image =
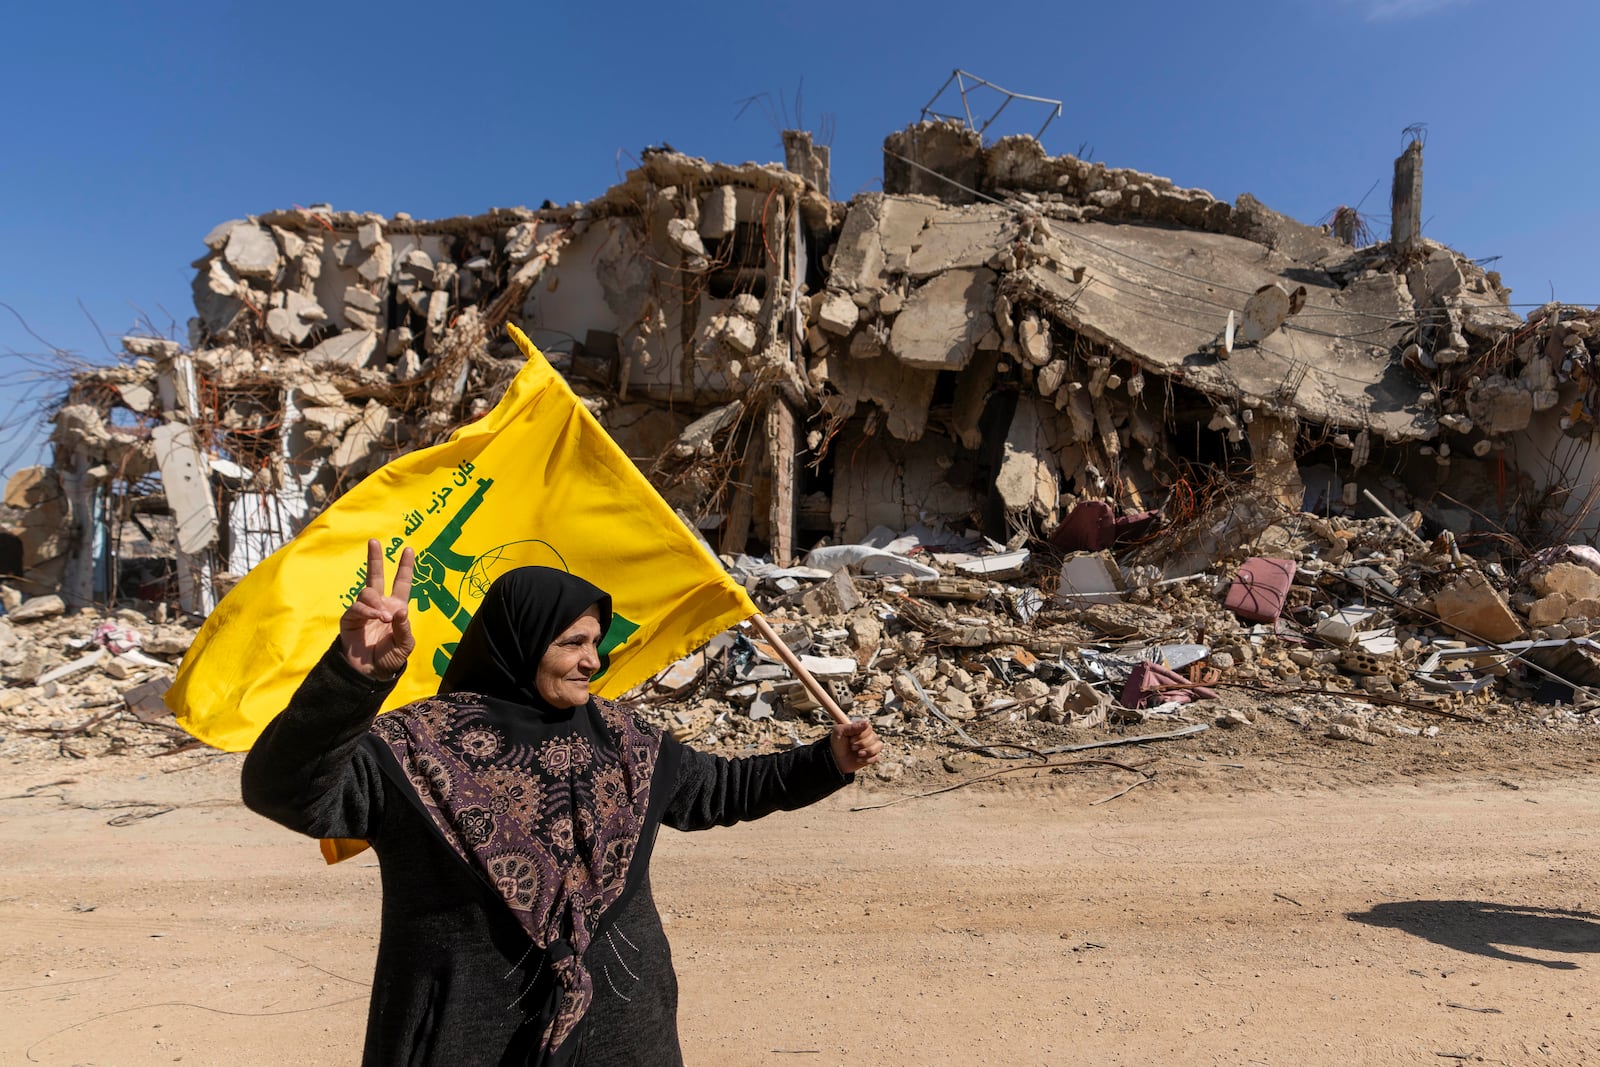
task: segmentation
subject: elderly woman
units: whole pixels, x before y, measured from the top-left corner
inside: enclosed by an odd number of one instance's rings
[[[451,659],[437,695],[377,717],[415,644],[406,615],[413,560],[403,553],[390,595],[383,595],[383,557],[375,542],[369,546],[368,585],[342,619],[338,639],[259,739],[243,766],[243,799],[253,810],[308,836],[368,840],[381,860],[382,921],[363,1060],[364,1064],[499,1064],[668,1065],[682,1063],[676,1028],[677,989],[667,942],[650,889],[648,863],[659,825],[699,830],[801,807],[831,794],[878,757],[882,745],[865,722],[836,726],[815,744],[778,754],[730,761],[687,748],[620,705],[590,696],[589,681],[602,665],[597,647],[612,618],[609,595],[560,570],[527,566],[494,582]]]

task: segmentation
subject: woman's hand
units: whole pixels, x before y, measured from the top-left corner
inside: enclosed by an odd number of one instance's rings
[[[378,540],[369,540],[366,586],[340,619],[339,634],[343,652],[348,664],[367,677],[391,678],[401,673],[415,644],[409,621],[407,606],[414,568],[414,552],[409,548],[404,549],[399,560],[391,593],[384,596],[384,555]]]
[[[870,723],[864,720],[859,720],[833,726],[830,738],[830,744],[835,763],[841,773],[850,774],[876,762],[883,748],[883,744],[874,731]]]

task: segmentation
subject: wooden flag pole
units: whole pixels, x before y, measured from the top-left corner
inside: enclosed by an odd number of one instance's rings
[[[779,657],[837,723],[846,724],[851,721],[824,686],[803,666],[798,658],[781,639],[762,614],[756,614],[749,620],[758,632],[773,648]]]

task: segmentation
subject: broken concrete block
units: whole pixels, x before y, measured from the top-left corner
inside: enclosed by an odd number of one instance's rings
[[[1534,396],[1520,384],[1499,375],[1491,375],[1467,395],[1467,410],[1475,424],[1487,435],[1512,433],[1526,429],[1530,423],[1534,407]]]
[[[392,264],[392,246],[385,242],[380,242],[372,250],[369,256],[357,266],[357,278],[370,285],[388,281]]]
[[[901,362],[909,366],[937,370],[959,370],[966,366],[975,351],[977,340],[993,326],[992,310],[997,275],[987,268],[951,269],[935,276],[909,296],[894,322],[890,337],[890,349]]]
[[[331,456],[329,462],[338,469],[345,469],[362,463],[381,449],[381,439],[388,426],[390,415],[389,410],[375,401],[369,401],[359,420],[350,427]]]
[[[1018,331],[1018,339],[1023,355],[1027,362],[1036,367],[1043,367],[1050,362],[1051,354],[1050,330],[1048,322],[1036,314],[1028,313],[1023,316]]]
[[[835,290],[829,290],[824,295],[818,310],[818,323],[825,330],[839,336],[848,335],[855,327],[859,319],[860,309],[849,295]]]
[[[307,363],[313,366],[334,366],[339,365],[356,368],[371,367],[377,348],[377,336],[374,330],[351,330],[332,337],[313,348],[305,356]]]
[[[741,354],[748,354],[755,350],[758,337],[756,325],[748,319],[737,315],[724,317],[717,335],[731,347]]]
[[[450,294],[441,290],[436,290],[429,293],[425,319],[427,331],[424,341],[424,349],[430,354],[436,354],[442,349],[449,316]]]
[[[1593,619],[1600,618],[1600,598],[1585,598],[1580,600],[1570,603],[1565,621],[1581,619]]]
[[[367,289],[356,286],[347,286],[343,295],[343,303],[347,312],[353,309],[375,315],[381,310],[381,303],[377,297]]]
[[[329,434],[341,434],[361,416],[361,410],[344,405],[337,406],[318,407],[306,407],[302,412],[302,418],[304,422]]]
[[[65,611],[65,604],[61,597],[52,594],[43,596],[33,597],[25,600],[7,616],[10,622],[16,624],[35,622],[62,615]]]
[[[874,359],[884,354],[885,347],[877,329],[869,328],[857,332],[851,338],[848,349],[851,359]]]
[[[246,219],[235,219],[222,222],[217,225],[204,237],[203,242],[206,246],[214,251],[223,251],[227,245],[235,227],[253,225]]]
[[[268,232],[251,223],[237,224],[230,230],[224,252],[224,257],[228,264],[239,276],[271,278],[276,274],[279,261],[279,251],[276,243]]]
[[[829,616],[853,612],[861,604],[861,598],[853,580],[847,571],[840,570],[827,580],[804,594],[801,600],[801,606],[809,614],[815,616]]]
[[[397,266],[399,274],[403,277],[408,277],[415,280],[417,284],[425,288],[435,288],[435,264],[427,252],[420,248],[411,248],[401,256]]]
[[[1562,561],[1534,577],[1530,583],[1536,592],[1546,596],[1559,593],[1564,595],[1571,601],[1600,598],[1600,575],[1582,565],[1568,561]]]
[[[1504,599],[1483,575],[1472,571],[1435,595],[1435,612],[1447,626],[1472,639],[1496,642],[1515,640],[1523,636],[1524,628]]]
[[[357,229],[356,236],[357,243],[362,250],[370,252],[383,240],[383,226],[376,220],[368,220],[360,225]]]
[[[153,655],[170,657],[184,654],[191,646],[196,635],[194,631],[169,626],[159,630],[144,639],[143,646],[145,651]]]
[[[342,406],[345,398],[336,385],[324,379],[311,379],[294,385],[295,395],[299,404],[303,407],[316,406]]]
[[[1036,377],[1037,388],[1042,396],[1048,397],[1054,394],[1061,385],[1069,368],[1066,360],[1060,360],[1048,364],[1040,368]]]
[[[215,543],[218,529],[218,514],[212,490],[210,463],[198,445],[191,427],[183,423],[172,422],[158,425],[151,434],[168,503],[177,521],[177,546],[184,553],[198,553]]]
[[[266,317],[266,324],[269,335],[285,344],[298,345],[304,342],[315,324],[326,319],[327,313],[316,300],[294,290],[283,294],[284,304],[269,311]]]
[[[1535,602],[1528,611],[1528,625],[1535,627],[1544,627],[1561,622],[1569,616],[1572,602],[1564,593],[1553,592]]]
[[[736,229],[737,194],[734,187],[725,185],[710,190],[701,200],[701,215],[698,230],[701,237],[714,240],[729,237]]]
[[[1319,620],[1314,629],[1314,634],[1320,639],[1334,645],[1341,646],[1348,646],[1354,643],[1355,637],[1355,630],[1349,622],[1335,616]]]
[[[679,250],[689,256],[705,257],[706,251],[695,223],[686,218],[673,218],[668,221],[667,226],[668,237]]]
[[[1000,468],[996,475],[995,488],[1009,513],[1029,515],[1053,521],[1058,501],[1059,487],[1055,454],[1048,444],[1046,427],[1049,420],[1037,399],[1022,396],[1018,401],[1007,434]]]

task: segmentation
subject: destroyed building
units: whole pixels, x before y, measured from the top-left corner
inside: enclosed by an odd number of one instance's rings
[[[1595,529],[1595,312],[1555,303],[1519,317],[1497,275],[1420,234],[1423,150],[1416,143],[1397,160],[1390,239],[1355,247],[1348,228],[1303,225],[1244,195],[1232,204],[1149,174],[1047,153],[1031,136],[986,143],[969,126],[923,121],[885,139],[883,191],[830,200],[827,148],[791,130],[783,164],[726,165],[652,149],[622,182],[590,202],[429,221],[308,207],[226,221],[204,237],[187,342],[129,336],[119,364],[78,373],[54,417],[54,463],[16,473],[5,490],[26,595],[58,592],[69,605],[172,598],[202,616],[228,587],[360,478],[397,454],[437,442],[493,405],[520,362],[501,326],[515,321],[539,344],[632,459],[721,552],[791,561],[818,543],[855,543],[876,527],[969,529],[1012,544],[1049,534],[1081,500],[1193,519],[1217,483],[1251,484],[1262,498],[1320,515],[1376,515],[1364,491],[1455,535],[1464,548],[1511,538],[1530,551]],[[1170,578],[1207,562],[1193,552],[1155,560]]]

